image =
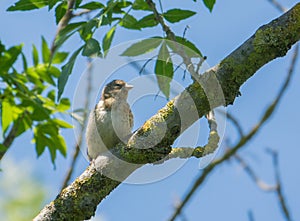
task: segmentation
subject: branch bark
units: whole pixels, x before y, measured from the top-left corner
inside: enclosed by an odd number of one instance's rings
[[[300,2],[289,11],[268,24],[261,27],[245,42],[216,66],[206,72],[201,78],[201,82],[195,82],[185,89],[186,90],[172,100],[162,109],[142,126],[131,138],[127,146],[119,144],[114,151],[125,160],[140,164],[123,172],[123,180],[140,166],[146,163],[152,163],[162,159],[168,156],[172,149],[170,146],[179,135],[196,121],[207,113],[213,108],[220,106],[226,106],[233,103],[237,95],[239,95],[239,89],[258,69],[272,60],[278,57],[284,56],[294,43],[300,40]],[[86,170],[86,171],[60,193],[55,200],[45,207],[34,220],[81,220],[88,219],[94,215],[97,205],[122,182],[116,181],[104,176],[91,165]],[[188,96],[192,97],[197,112],[197,116],[192,116],[181,124],[179,109],[188,116],[191,111],[190,106],[185,103]],[[223,91],[225,99],[221,99],[216,95],[215,87],[210,87],[214,79],[217,79]],[[159,143],[152,147],[152,135],[161,133],[162,128],[166,128],[166,133]],[[121,171],[125,168],[119,167],[114,165],[116,169]]]

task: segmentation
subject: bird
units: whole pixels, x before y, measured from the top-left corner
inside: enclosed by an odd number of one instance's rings
[[[133,126],[134,121],[132,112],[130,107],[127,101],[129,89],[130,91],[133,87],[133,86],[120,79],[116,79],[111,81],[103,88],[100,101],[96,104],[95,108],[91,112],[89,116],[86,132],[87,150],[87,154],[90,161],[95,160],[99,155],[103,154],[120,142],[127,143],[129,137],[130,137]]]

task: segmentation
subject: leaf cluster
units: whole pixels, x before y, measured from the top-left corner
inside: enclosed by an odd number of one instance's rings
[[[59,28],[53,43],[50,48],[43,37],[40,57],[36,46],[32,46],[32,66],[28,66],[26,58],[22,51],[22,45],[14,46],[8,49],[0,43],[0,70],[1,126],[3,138],[16,138],[26,131],[31,131],[38,156],[42,154],[47,147],[50,151],[52,162],[54,162],[57,150],[65,156],[66,152],[66,144],[60,133],[60,128],[70,128],[70,125],[56,117],[58,113],[65,113],[70,105],[70,101],[62,97],[63,92],[79,55],[86,57],[96,57],[105,58],[111,47],[115,35],[118,28],[138,31],[159,26],[159,21],[145,0],[109,0],[105,2],[76,0],[72,1],[58,0],[19,0],[6,11],[27,11],[47,8],[55,12],[55,21]],[[200,50],[190,41],[183,37],[176,36],[176,42],[167,41],[165,36],[148,38],[132,45],[121,55],[126,56],[137,56],[158,48],[157,60],[154,66],[159,88],[168,99],[170,92],[170,85],[175,69],[172,60],[173,54],[178,53],[177,43],[184,46],[179,50],[184,50],[188,57],[202,57]],[[197,12],[185,9],[174,8],[160,12],[159,16],[168,24],[173,24],[194,16]],[[58,51],[71,37],[77,35],[81,40],[81,45],[71,53],[62,52]],[[206,7],[211,11],[216,0],[203,0]],[[18,71],[16,67],[17,60],[23,64],[23,71]],[[9,146],[3,142],[0,146],[0,151],[5,152]],[[102,35],[99,39],[95,34],[99,28]],[[77,18],[74,23],[73,18]]]
[[[42,38],[42,57],[41,61],[36,47],[33,45],[32,51],[33,65],[29,67],[27,60],[22,51],[22,45],[13,46],[7,49],[0,41],[0,97],[1,101],[0,106],[0,113],[2,134],[4,140],[0,147],[4,153],[10,145],[5,141],[10,135],[10,139],[14,139],[27,131],[33,134],[33,141],[35,144],[37,155],[40,156],[44,151],[46,147],[49,149],[52,161],[54,164],[57,149],[62,155],[66,156],[66,144],[60,132],[60,128],[71,128],[70,124],[56,117],[58,113],[66,113],[70,106],[70,101],[64,97],[56,104],[56,92],[55,90],[57,78],[60,76],[61,72],[55,65],[63,62],[66,58],[68,54],[64,52],[57,52],[51,61],[50,56],[50,50],[45,39]],[[18,58],[22,63],[23,71],[18,71],[16,67],[18,62]]]

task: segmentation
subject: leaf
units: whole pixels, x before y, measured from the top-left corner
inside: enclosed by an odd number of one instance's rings
[[[49,0],[48,5],[49,6],[48,8],[49,12],[57,3],[58,2],[61,0]]]
[[[16,120],[17,124],[18,124],[16,136],[18,136],[25,132],[26,131],[31,128],[32,124],[32,120],[28,114],[24,114],[26,113],[24,111],[23,116]]]
[[[105,7],[102,3],[93,1],[91,2],[90,2],[80,6],[78,7],[81,8],[91,10],[93,10],[103,8]]]
[[[12,6],[11,6],[6,10],[9,11],[23,11],[37,9],[44,7],[48,5],[48,0],[21,0],[17,2]]]
[[[151,10],[148,4],[143,0],[135,0],[132,6],[132,9],[137,10],[144,10],[151,11]]]
[[[55,148],[57,144],[57,148],[64,157],[66,157],[67,153],[67,147],[64,139],[60,134],[59,136],[58,134],[57,139],[55,139]]]
[[[115,33],[116,27],[117,26],[113,26],[106,34],[103,39],[102,45],[103,45],[104,56],[105,58],[107,54],[110,47]]]
[[[133,4],[129,1],[127,1],[121,0],[123,1],[118,1],[116,6],[119,8],[125,8]]]
[[[73,128],[73,125],[72,125],[67,122],[56,118],[56,119],[51,120],[55,123],[55,124],[61,128]]]
[[[32,45],[33,49],[32,50],[32,54],[34,66],[37,66],[39,62],[39,58],[37,49],[36,49],[35,45]]]
[[[55,85],[56,85],[53,79],[52,80],[52,76],[49,73],[48,69],[48,65],[46,64],[39,64],[35,69],[36,73],[38,73],[39,77],[50,84]]]
[[[82,53],[83,56],[91,57],[92,56],[96,56],[100,55],[101,52],[100,51],[101,49],[98,41],[92,38],[88,40],[84,46]]]
[[[134,44],[133,44],[122,53],[121,56],[137,56],[143,54],[145,54],[153,50],[159,46],[161,44],[162,40],[163,39],[155,37],[153,38],[145,39],[141,41]]]
[[[3,72],[7,71],[12,68],[12,66],[15,62],[20,54],[21,54],[22,50],[22,45],[17,45],[19,46],[14,46],[10,48],[6,51],[3,54],[0,58],[0,70]]]
[[[173,70],[173,64],[171,59],[170,54],[167,47],[166,42],[163,42],[158,55],[158,58],[155,65],[155,73],[157,78],[158,84],[158,85],[160,89],[166,97],[168,100],[170,93],[170,83],[172,80],[174,71]]]
[[[82,2],[82,0],[75,0],[75,8],[78,8]]]
[[[52,60],[52,64],[59,64],[63,62],[67,57],[69,53],[65,52],[56,52],[54,55],[53,59]]]
[[[158,23],[156,19],[155,18],[154,14],[149,14],[138,21],[137,26],[139,28],[144,28],[156,26]]]
[[[81,29],[79,30],[80,36],[84,41],[86,41],[92,37],[93,35],[93,31],[94,33],[93,29],[98,25],[98,21],[95,19],[93,19],[87,22],[85,23],[87,24],[82,25]]]
[[[163,16],[166,20],[172,23],[175,23],[188,18],[196,14],[196,12],[188,10],[176,9],[171,9],[164,13]]]
[[[60,32],[56,38],[54,43],[55,45],[55,50],[57,51],[66,40],[79,30],[82,26],[83,25],[87,23],[85,22],[78,22],[76,23],[72,23],[68,25],[63,29]]]
[[[126,14],[122,19],[120,23],[119,22],[120,26],[121,26],[128,29],[135,29],[139,30],[140,29],[137,25],[138,22],[137,19],[132,16],[133,15]]]
[[[26,58],[23,52],[21,53],[23,65],[23,71],[25,72],[26,71],[28,67]]]
[[[178,36],[176,36],[176,42],[175,42],[168,40],[167,41],[167,45],[176,53],[180,52],[177,50],[183,50],[184,53],[189,57],[203,57],[202,53],[200,51],[193,43],[182,37]]]
[[[50,118],[51,111],[45,108],[44,108],[43,104],[40,100],[36,99],[37,100],[33,100],[33,102],[31,104],[32,108],[33,106],[33,111],[31,115],[31,119],[37,121],[42,121],[46,120]]]
[[[53,66],[47,66],[47,70],[48,74],[49,74],[54,77],[57,78],[60,76],[61,72],[58,68],[52,65]]]
[[[205,5],[210,11],[211,12],[212,12],[214,5],[216,1],[217,0],[203,0],[203,1]]]
[[[49,50],[48,45],[45,39],[44,38],[43,36],[42,39],[42,58],[44,63],[49,63],[50,59],[50,48]]]
[[[34,141],[36,145],[35,145],[38,158],[44,151],[46,146],[46,142],[44,141],[48,138],[46,136],[39,132],[35,132],[34,135]]]
[[[59,100],[63,92],[68,79],[71,74],[75,61],[77,57],[81,50],[82,50],[83,46],[78,49],[78,50],[74,52],[67,63],[62,67],[62,71],[61,74],[58,79],[58,100]]]
[[[3,134],[5,133],[9,126],[13,121],[13,108],[11,104],[7,100],[3,100],[2,103],[2,112],[1,110],[2,116],[1,115],[2,122],[1,122],[2,124],[2,130]]]
[[[70,100],[66,98],[62,98],[56,108],[58,111],[63,112],[69,109],[71,104],[70,105]]]
[[[66,13],[68,5],[67,6],[67,1],[64,1],[58,5],[55,9],[56,24],[58,24],[63,17]]]

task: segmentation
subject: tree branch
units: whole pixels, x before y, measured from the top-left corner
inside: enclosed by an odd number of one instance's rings
[[[280,17],[258,29],[256,33],[227,57],[219,64],[202,75],[201,82],[195,82],[188,87],[178,96],[172,100],[154,116],[149,120],[131,137],[127,147],[123,145],[119,144],[115,150],[117,154],[128,161],[142,164],[155,162],[164,158],[171,152],[170,146],[180,134],[197,120],[214,108],[220,106],[226,106],[233,103],[236,97],[239,93],[240,86],[256,72],[260,67],[274,59],[285,55],[292,45],[299,41],[300,37],[300,2],[289,11]],[[34,220],[81,220],[90,218],[95,212],[97,205],[112,191],[121,183],[111,179],[102,175],[91,165],[85,172],[59,194],[56,199],[44,208]],[[192,111],[190,106],[186,102],[187,97],[192,97],[198,116],[192,116],[185,120],[183,126],[181,123],[179,109],[183,115],[189,116]],[[222,159],[208,166],[203,172],[203,174],[207,173],[238,150],[240,145],[243,145],[248,140],[241,140],[240,144]],[[211,86],[217,78],[223,90],[225,101],[216,95],[216,88]],[[162,128],[166,129],[165,135],[157,145],[153,146],[153,134],[161,134]],[[124,179],[140,166],[135,166],[123,172],[123,179]],[[257,131],[256,130],[248,136],[252,137]],[[113,168],[122,171],[123,167]],[[268,113],[264,118],[268,118],[270,114]],[[106,168],[109,169],[110,165]]]
[[[68,0],[68,4],[66,12],[59,22],[58,26],[53,42],[52,42],[50,58],[52,58],[54,55],[55,51],[57,48],[55,44],[55,41],[58,36],[63,29],[67,26],[70,21],[74,16],[73,15],[73,9],[75,5],[76,1],[77,0]]]
[[[252,130],[247,134],[241,138],[237,144],[227,152],[220,158],[214,161],[204,169],[202,173],[196,180],[182,201],[178,206],[169,220],[170,221],[174,221],[180,214],[185,205],[186,205],[196,191],[204,182],[208,177],[211,172],[224,162],[229,159],[236,154],[238,150],[239,150],[254,137],[268,119],[271,117],[283,96],[290,82],[292,75],[294,72],[294,68],[298,53],[298,44],[295,49],[294,55],[292,59],[291,65],[284,83],[279,91],[278,95],[276,97],[269,107],[267,108],[258,124],[254,126]]]

